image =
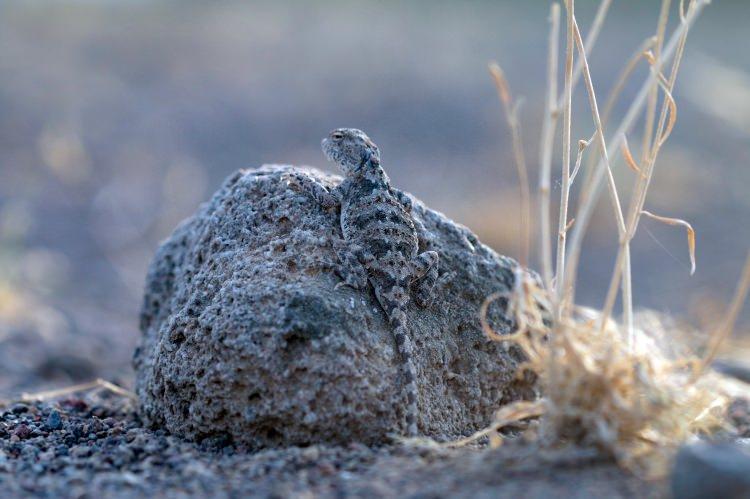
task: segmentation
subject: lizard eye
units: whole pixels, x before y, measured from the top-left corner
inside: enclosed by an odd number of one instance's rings
[[[335,132],[331,134],[331,138],[334,140],[339,140],[343,139],[343,133],[339,132]]]

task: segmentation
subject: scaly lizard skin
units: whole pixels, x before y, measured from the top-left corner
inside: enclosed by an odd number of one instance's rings
[[[447,282],[453,274],[438,275],[438,253],[434,251],[419,252],[420,245],[426,246],[426,232],[422,224],[411,215],[412,202],[403,192],[391,187],[389,179],[381,166],[379,149],[364,132],[356,129],[343,128],[334,130],[322,142],[322,149],[327,158],[337,164],[346,178],[331,191],[304,173],[287,174],[286,179],[290,186],[309,195],[325,208],[340,207],[340,223],[344,240],[334,245],[339,262],[338,271],[343,281],[335,287],[346,286],[362,290],[370,281],[378,301],[389,319],[401,359],[403,372],[403,389],[407,401],[406,414],[407,432],[409,436],[417,435],[417,390],[415,369],[412,359],[412,343],[407,325],[406,308],[413,290],[416,303],[424,307],[431,303],[434,290]]]

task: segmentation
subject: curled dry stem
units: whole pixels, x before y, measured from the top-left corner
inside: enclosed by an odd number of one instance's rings
[[[656,215],[646,210],[642,210],[641,214],[648,216],[648,217],[666,224],[674,226],[681,226],[685,228],[687,232],[687,239],[690,258],[691,268],[690,274],[693,275],[696,269],[695,250],[696,239],[695,236],[695,232],[691,224],[684,220],[676,218],[665,217]]]

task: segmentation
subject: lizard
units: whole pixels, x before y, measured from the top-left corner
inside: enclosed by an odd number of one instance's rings
[[[418,411],[416,373],[412,357],[413,349],[406,314],[407,304],[412,297],[419,306],[426,307],[431,304],[436,289],[446,284],[453,277],[451,272],[439,275],[439,254],[431,249],[419,253],[419,248],[428,246],[428,234],[422,223],[412,215],[412,201],[404,192],[392,187],[388,176],[381,165],[379,148],[363,131],[351,128],[340,128],[332,131],[320,144],[327,159],[337,165],[344,175],[344,180],[334,188],[329,189],[308,175],[299,172],[289,173],[285,178],[289,186],[312,197],[322,208],[340,210],[340,223],[343,239],[334,245],[338,261],[336,271],[342,279],[335,287],[347,286],[360,290],[365,289],[369,282],[389,322],[400,358],[403,381],[403,395],[406,399],[406,427],[408,436],[416,436]]]

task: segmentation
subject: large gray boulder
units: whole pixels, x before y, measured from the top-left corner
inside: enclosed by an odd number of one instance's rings
[[[280,177],[292,167],[266,166],[233,174],[207,204],[180,225],[160,247],[148,272],[141,322],[142,338],[133,358],[141,413],[146,422],[190,439],[227,438],[250,448],[277,447],[323,442],[376,444],[405,429],[398,354],[389,325],[371,290],[333,289],[340,280],[334,272],[333,238],[341,237],[336,213],[324,210],[305,195],[292,191]],[[419,426],[421,433],[440,438],[456,437],[484,427],[501,404],[532,394],[531,381],[514,377],[520,355],[484,338],[477,313],[486,295],[511,288],[517,263],[486,248],[470,231],[414,200],[414,213],[434,236],[431,245],[442,255],[441,272],[453,271],[457,274],[429,309],[411,304],[408,310],[419,392]],[[509,330],[511,323],[499,301],[490,313],[495,328]],[[329,186],[341,179],[312,170],[308,172]]]

